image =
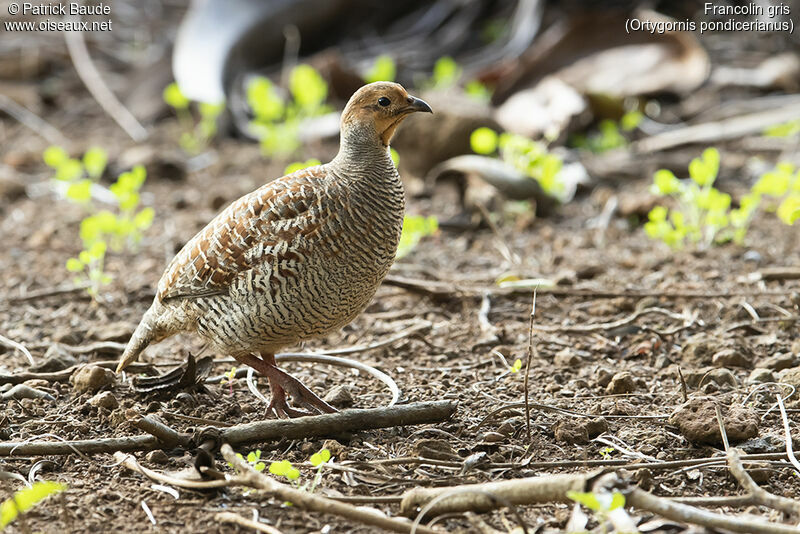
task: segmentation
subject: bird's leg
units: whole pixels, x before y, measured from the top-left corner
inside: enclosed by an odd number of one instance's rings
[[[286,392],[290,395],[294,401],[304,407],[324,413],[333,413],[338,412],[335,408],[316,395],[299,380],[288,373],[278,368],[273,353],[261,353],[261,358],[264,363],[264,373],[268,378],[272,392],[272,399],[270,405],[276,412],[283,411],[290,417],[309,414],[289,408],[286,401]]]
[[[259,358],[249,354],[235,355],[238,361],[253,368],[269,380],[271,396],[268,411],[272,411],[280,418],[313,415],[313,413],[294,409],[288,406],[287,393],[299,404],[312,410],[324,413],[333,413],[338,411],[312,392],[297,379],[277,367],[273,354],[265,353]]]

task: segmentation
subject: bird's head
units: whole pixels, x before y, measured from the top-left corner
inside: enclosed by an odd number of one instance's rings
[[[350,131],[360,136],[376,136],[384,146],[388,146],[398,126],[408,115],[419,111],[432,113],[430,106],[422,100],[410,95],[400,84],[389,82],[374,82],[362,87],[353,94],[346,106],[342,115],[342,126],[343,139]]]

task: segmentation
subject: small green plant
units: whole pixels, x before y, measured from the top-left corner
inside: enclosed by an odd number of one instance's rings
[[[768,127],[763,132],[764,136],[780,138],[792,137],[800,134],[800,119],[794,120]]]
[[[650,212],[644,228],[649,237],[661,240],[673,248],[682,248],[686,241],[704,246],[731,240],[737,244],[741,244],[759,207],[768,203],[763,198],[770,197],[777,200],[777,206],[768,206],[768,210],[774,209],[779,220],[785,224],[791,225],[800,218],[800,172],[791,163],[780,163],[772,170],[763,174],[752,187],[750,191],[740,199],[738,208],[731,208],[731,196],[712,187],[719,169],[719,153],[715,148],[704,150],[702,157],[693,159],[689,166],[690,180],[679,181],[672,172],[663,169],[656,172],[652,189],[654,193],[675,198],[679,206],[671,210],[663,206],[656,206]]]
[[[236,453],[236,455],[240,460],[247,461],[255,471],[262,471],[266,468],[266,464],[261,460],[261,449],[257,449],[248,453],[246,459],[241,453]],[[228,465],[232,467],[231,463]]]
[[[66,196],[70,201],[88,206],[91,200],[91,187],[102,175],[106,167],[108,159],[104,149],[97,147],[91,147],[86,151],[81,159],[71,158],[64,148],[56,145],[47,148],[43,153],[43,161],[54,170],[53,180],[67,183]]]
[[[404,218],[402,232],[397,251],[396,258],[398,259],[403,257],[410,253],[423,237],[429,236],[435,234],[438,230],[438,219],[434,216],[406,215]]]
[[[216,134],[218,118],[225,108],[225,102],[215,103],[197,103],[197,109],[200,118],[195,122],[191,108],[191,102],[182,92],[174,81],[163,90],[163,98],[166,104],[175,110],[182,131],[179,142],[180,146],[188,153],[195,154],[203,151]]]
[[[637,110],[633,110],[625,113],[620,119],[619,124],[615,121],[608,119],[603,120],[598,123],[598,132],[588,135],[576,135],[572,137],[572,145],[578,148],[585,149],[595,153],[600,153],[627,146],[630,141],[623,134],[623,132],[631,132],[636,129],[644,118],[643,113]]]
[[[320,165],[321,161],[315,158],[311,158],[303,162],[294,162],[287,165],[284,171],[284,174],[288,174],[314,166]]]
[[[104,271],[105,256],[109,248],[118,253],[124,249],[136,250],[145,230],[151,226],[154,218],[154,210],[149,207],[139,209],[140,196],[139,192],[146,178],[146,172],[143,166],[136,166],[131,171],[123,172],[109,188],[118,202],[118,214],[108,210],[102,210],[84,218],[80,225],[80,236],[84,247],[77,257],[69,258],[66,263],[67,270],[77,275],[82,272],[88,282],[87,291],[96,298],[101,286],[108,284],[112,279],[110,275]],[[75,282],[80,284],[84,281],[80,276],[76,276]]]
[[[499,151],[500,156],[504,161],[537,181],[545,193],[562,201],[567,193],[566,184],[560,176],[560,172],[563,165],[561,158],[549,152],[544,144],[538,142],[519,135],[507,133],[498,134],[492,129],[485,127],[481,127],[472,132],[470,139],[472,150],[481,155],[492,155]]]
[[[49,481],[35,482],[31,487],[25,488],[16,492],[8,499],[0,503],[0,529],[3,529],[16,519],[19,515],[25,513],[33,508],[40,502],[48,497],[59,493],[68,489],[65,484]]]
[[[364,76],[364,81],[367,83],[371,83],[379,81],[395,81],[396,75],[396,66],[395,62],[391,56],[385,54],[377,57],[373,64]]]
[[[649,237],[661,240],[672,248],[683,248],[686,241],[705,247],[731,237],[721,234],[721,230],[726,229],[733,219],[743,229],[734,236],[737,241],[743,238],[753,211],[756,206],[748,203],[732,214],[731,209],[731,196],[712,187],[718,175],[720,158],[719,153],[715,148],[707,148],[700,158],[695,158],[690,162],[689,169],[690,180],[680,181],[671,171],[663,169],[656,172],[654,176],[653,192],[660,195],[673,197],[677,200],[678,206],[670,210],[663,206],[656,206],[648,213],[648,221],[643,227]]]
[[[311,455],[309,461],[317,469],[313,478],[300,486],[299,479],[301,475],[300,471],[296,468],[287,460],[283,460],[271,463],[269,467],[269,472],[276,476],[285,478],[301,491],[307,491],[311,493],[315,490],[321,480],[323,467],[331,460],[331,452],[327,449],[321,449],[320,451]]]
[[[604,460],[608,460],[615,451],[616,450],[612,447],[608,446],[600,450],[600,454]]]
[[[225,373],[224,377],[229,387],[229,395],[233,395],[233,384],[236,378],[237,367],[233,366],[229,371]],[[258,451],[258,452],[260,456],[260,451]]]
[[[328,93],[328,85],[319,73],[310,65],[300,64],[293,69],[289,78],[289,92],[291,99],[285,99],[275,85],[267,77],[256,77],[248,85],[246,93],[248,103],[254,115],[251,125],[260,142],[263,153],[270,156],[292,154],[300,145],[298,129],[301,120],[329,112],[330,108],[325,103]]]
[[[759,200],[765,196],[771,197],[779,200],[775,212],[778,217],[784,224],[791,225],[800,218],[800,169],[796,169],[793,164],[786,162],[781,162],[772,170],[762,175],[751,188],[751,195],[757,196]],[[770,206],[770,211],[774,206]]]
[[[521,359],[516,359],[513,364],[509,367],[509,371],[512,373],[517,373],[521,370],[522,366],[522,362]]]
[[[567,491],[567,497],[591,510],[597,517],[603,532],[607,532],[605,525],[610,514],[616,510],[624,510],[625,502],[625,498],[623,494],[616,491],[612,493],[597,493],[587,492]]]
[[[427,86],[432,89],[447,89],[456,85],[461,77],[463,70],[451,56],[442,56],[435,62],[431,78],[427,81]]]

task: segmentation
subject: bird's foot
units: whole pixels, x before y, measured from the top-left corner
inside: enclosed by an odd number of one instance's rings
[[[271,400],[267,410],[274,412],[280,418],[288,417],[290,418],[311,415],[318,413],[336,413],[336,409],[315,394],[305,386],[296,378],[275,366],[269,365],[266,373],[269,380],[271,391]],[[312,411],[306,412],[289,407],[286,396],[287,392],[297,404]]]

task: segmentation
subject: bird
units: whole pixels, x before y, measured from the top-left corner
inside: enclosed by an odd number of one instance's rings
[[[356,318],[368,305],[393,262],[401,234],[405,209],[404,187],[390,154],[390,141],[401,122],[415,112],[433,113],[429,105],[394,82],[375,82],[363,86],[351,96],[341,115],[339,152],[330,162],[300,170],[269,182],[230,204],[180,249],[159,280],[155,297],[129,340],[117,366],[117,374],[137,359],[145,348],[180,332],[196,332],[219,350],[268,378],[271,397],[267,411],[281,418],[337,411],[294,377],[277,366],[274,354],[281,348],[336,331]],[[289,405],[287,393],[295,404],[310,411],[298,410]]]

